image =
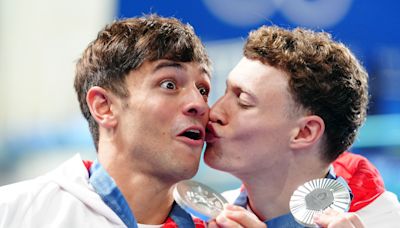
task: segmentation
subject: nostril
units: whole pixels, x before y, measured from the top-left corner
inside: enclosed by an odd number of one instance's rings
[[[195,100],[197,101],[189,101],[183,109],[183,111],[186,115],[197,116],[201,116],[208,115],[208,112],[209,108],[207,104],[203,100],[199,101]]]
[[[197,114],[198,113],[197,109],[193,108],[192,108],[188,110],[188,113],[195,114]]]
[[[217,120],[217,123],[221,125],[223,125],[223,122],[221,120]]]

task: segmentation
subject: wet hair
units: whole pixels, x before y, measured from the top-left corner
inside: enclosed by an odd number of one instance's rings
[[[74,86],[78,97],[82,114],[88,122],[90,131],[96,148],[98,148],[99,132],[97,123],[91,115],[89,108],[86,102],[86,96],[89,89],[94,86],[99,86],[108,90],[120,97],[128,97],[129,93],[126,87],[125,82],[126,77],[132,70],[136,70],[146,61],[153,61],[164,59],[181,62],[196,62],[204,65],[205,70],[209,72],[210,66],[210,61],[204,47],[199,38],[195,34],[193,28],[188,24],[184,24],[175,18],[167,18],[152,14],[140,17],[118,20],[108,25],[98,33],[97,38],[89,44],[76,64],[76,73],[74,82]]]
[[[263,26],[251,32],[244,46],[244,54],[247,58],[260,61],[285,71],[289,76],[289,91],[296,103],[312,114],[320,116],[325,123],[324,142],[322,158],[330,163],[351,146],[355,139],[358,130],[365,120],[368,106],[368,74],[354,55],[344,44],[334,41],[330,34],[301,28],[290,30],[274,26]]]

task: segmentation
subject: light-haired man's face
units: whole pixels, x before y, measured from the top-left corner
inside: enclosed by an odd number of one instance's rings
[[[289,142],[292,130],[295,126],[297,120],[289,113],[293,106],[294,102],[288,90],[288,75],[282,71],[258,61],[243,58],[230,73],[227,82],[226,93],[215,103],[210,112],[209,133],[207,137],[207,147],[204,158],[206,163],[210,166],[217,169],[240,175],[253,175],[262,171],[260,167],[284,166],[286,157],[285,151],[289,151]]]

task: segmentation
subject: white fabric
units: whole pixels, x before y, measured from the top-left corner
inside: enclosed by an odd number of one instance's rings
[[[120,218],[105,204],[97,193],[93,189],[89,183],[88,171],[84,165],[80,156],[76,155],[53,171],[45,175],[35,179],[4,186],[0,188],[0,228],[33,228],[42,227],[40,228],[55,227],[60,228],[83,227],[87,228],[92,227],[126,227]]]
[[[138,223],[137,226],[138,224],[138,228],[162,228],[164,224],[156,225],[142,224]]]
[[[387,191],[382,194],[376,199],[368,205],[361,209],[356,212],[359,216],[363,222],[366,228],[377,228],[375,227],[384,228],[389,228],[400,227],[400,204],[396,195],[391,192]],[[231,190],[221,193],[227,199],[229,203],[233,204],[235,200],[236,200],[240,193],[240,187],[239,189]]]
[[[361,209],[356,212],[359,215],[366,226],[366,228],[373,227],[385,228],[400,227],[400,205],[397,196],[391,192],[386,191],[380,196],[368,205]]]
[[[241,190],[240,188],[237,189],[229,190],[222,193],[222,196],[229,202],[227,203],[233,204],[240,194]]]

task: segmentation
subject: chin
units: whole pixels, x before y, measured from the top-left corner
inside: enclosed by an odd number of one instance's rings
[[[221,171],[225,171],[225,167],[224,167],[226,163],[224,163],[221,157],[216,155],[215,151],[211,148],[207,148],[207,149],[204,155],[204,160],[205,164],[214,169],[221,170]]]
[[[176,173],[176,182],[182,181],[184,180],[188,180],[192,178],[196,175],[197,171],[197,169],[195,170],[193,169],[189,170],[185,169],[187,170],[182,170],[182,172]]]
[[[181,168],[180,174],[182,175],[182,179],[189,179],[196,175],[197,172],[199,168],[199,162],[194,163],[196,164],[191,163],[189,166],[189,164]]]

